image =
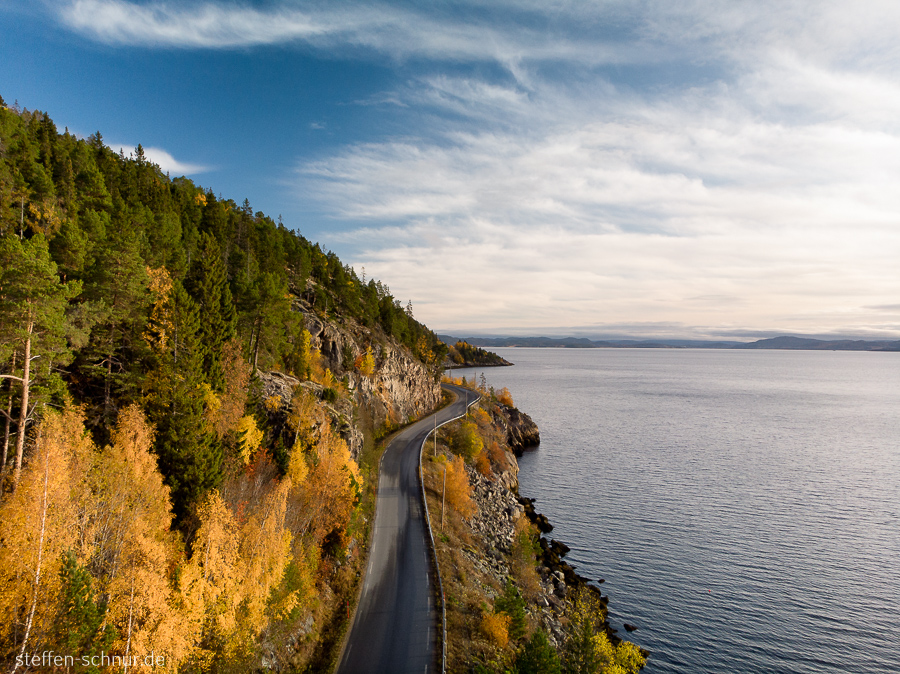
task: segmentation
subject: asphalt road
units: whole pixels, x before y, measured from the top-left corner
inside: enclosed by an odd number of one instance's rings
[[[466,388],[443,385],[457,395],[457,400],[451,405],[405,429],[390,442],[382,458],[377,496],[373,538],[362,592],[353,623],[337,670],[338,674],[417,673],[439,672],[441,663],[439,649],[441,625],[439,609],[434,600],[436,579],[432,578],[427,527],[417,473],[422,443],[435,424],[435,415],[438,425],[465,414]],[[476,395],[468,390],[469,403],[474,402]]]

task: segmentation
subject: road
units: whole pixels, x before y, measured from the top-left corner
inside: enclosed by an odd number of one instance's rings
[[[418,674],[441,671],[441,657],[439,651],[441,623],[439,608],[435,602],[436,579],[432,578],[427,528],[417,472],[421,445],[435,424],[436,415],[438,425],[465,414],[466,397],[471,404],[477,395],[460,387],[443,385],[458,396],[456,402],[405,429],[390,442],[382,457],[377,496],[373,538],[360,600],[337,670],[338,674],[401,673],[408,672]]]

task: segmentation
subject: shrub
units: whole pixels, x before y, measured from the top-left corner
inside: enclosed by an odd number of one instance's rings
[[[477,508],[471,498],[471,488],[465,468],[465,462],[459,457],[454,457],[446,469],[446,496],[448,503],[464,517],[468,518],[475,514]]]
[[[469,421],[465,421],[454,431],[451,437],[450,444],[451,451],[456,454],[470,460],[475,458],[483,448],[484,444],[475,423]]]
[[[491,463],[486,451],[482,450],[475,459],[475,464],[476,468],[482,476],[488,477],[492,475]]]
[[[481,631],[486,638],[496,647],[502,649],[507,646],[509,639],[509,635],[508,631],[510,622],[509,616],[501,613],[485,613],[482,618],[480,626]]]
[[[500,403],[509,407],[515,407],[511,394],[508,388],[504,387],[497,396],[497,398]]]

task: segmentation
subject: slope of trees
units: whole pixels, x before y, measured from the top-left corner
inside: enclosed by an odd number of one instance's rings
[[[313,618],[310,642],[327,621],[336,570],[348,553],[363,484],[356,462],[312,396],[297,395],[289,419],[295,432],[293,446],[284,446],[281,429],[269,429],[256,371],[277,370],[315,381],[328,396],[348,395],[339,378],[355,371],[369,377],[376,364],[371,350],[336,373],[321,367],[298,308],[354,320],[382,340],[395,339],[432,368],[443,358],[447,348],[378,281],[365,281],[333,254],[243,203],[222,198],[183,177],[172,179],[146,158],[140,145],[127,157],[106,147],[99,132],[84,140],[59,130],[45,113],[8,108],[0,98],[0,588],[0,659],[13,663],[18,655],[45,649],[74,654],[111,653],[123,658],[155,651],[172,671],[243,671],[258,652],[261,634]]]
[[[448,355],[448,359],[452,366],[459,367],[482,366],[508,366],[513,364],[495,353],[470,344],[462,340],[458,340],[455,344],[449,347]]]

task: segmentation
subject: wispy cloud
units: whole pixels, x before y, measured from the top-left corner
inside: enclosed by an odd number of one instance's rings
[[[871,308],[893,306],[900,291],[896,262],[900,253],[900,86],[900,4],[874,0],[863,5],[840,0],[770,0],[738,4],[727,0],[572,2],[466,0],[453,6],[370,3],[278,3],[257,7],[219,3],[138,3],[121,0],[75,0],[60,11],[66,26],[109,44],[216,49],[300,42],[331,56],[387,59],[404,68],[404,83],[359,102],[401,117],[408,135],[375,138],[326,150],[314,161],[296,166],[295,190],[351,229],[342,239],[357,261],[417,304],[417,315],[436,327],[465,328],[582,325],[704,326],[707,334],[766,329],[822,334],[838,330],[900,335],[896,315]]]
[[[436,60],[489,61],[502,64],[512,73],[527,79],[527,64],[551,61],[563,63],[606,64],[657,62],[671,55],[666,45],[642,39],[637,30],[643,23],[642,14],[651,8],[625,0],[602,3],[485,3],[473,0],[452,6],[382,2],[319,3],[286,1],[271,3],[262,8],[228,2],[140,2],[125,0],[73,0],[56,4],[58,18],[71,29],[104,43],[162,48],[224,49],[288,43],[305,43],[321,49],[354,49],[380,53],[395,59],[418,58]],[[596,39],[598,30],[609,39]]]

